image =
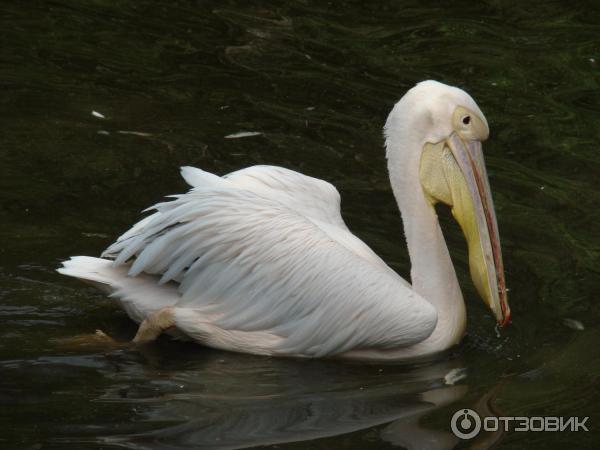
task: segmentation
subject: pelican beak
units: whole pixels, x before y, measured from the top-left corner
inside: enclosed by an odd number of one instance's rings
[[[449,149],[453,158],[446,158],[444,170],[451,197],[452,214],[460,224],[468,244],[470,274],[479,294],[492,311],[500,325],[503,326],[510,322],[510,310],[508,305],[498,228],[480,140],[462,139],[455,131],[444,142],[445,150]]]

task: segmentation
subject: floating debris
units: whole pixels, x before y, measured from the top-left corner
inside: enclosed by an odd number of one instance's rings
[[[228,139],[234,139],[250,137],[257,136],[263,134],[261,132],[241,131],[239,132],[227,135],[223,138]]]
[[[565,318],[563,321],[564,325],[571,329],[579,331],[583,331],[585,328],[581,321],[569,318]]]
[[[109,236],[110,235],[103,233],[85,232],[80,233],[85,237],[89,237],[108,238]]]
[[[94,110],[91,113],[91,115],[97,118],[101,119],[105,119],[106,117],[101,113]]]
[[[459,381],[467,377],[467,373],[466,368],[454,368],[447,373],[444,378],[444,383],[447,385],[453,385],[457,383]]]
[[[103,135],[110,135],[110,132],[106,130],[100,130],[96,132],[98,133],[96,134]]]
[[[135,131],[120,130],[116,132],[124,135],[131,135],[145,137],[149,137],[153,135],[151,133]]]

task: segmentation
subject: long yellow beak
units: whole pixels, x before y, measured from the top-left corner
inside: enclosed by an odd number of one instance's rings
[[[498,227],[480,141],[474,140],[464,140],[454,132],[444,143],[450,150],[457,164],[447,164],[444,169],[452,197],[452,214],[459,223],[467,240],[470,272],[477,291],[493,312],[499,324],[503,326],[510,322],[510,309],[508,305]]]

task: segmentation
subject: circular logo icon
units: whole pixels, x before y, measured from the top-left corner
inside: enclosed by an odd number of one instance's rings
[[[451,420],[451,428],[454,435],[459,438],[466,440],[474,437],[481,431],[481,419],[475,411],[471,409],[462,409],[455,412]]]

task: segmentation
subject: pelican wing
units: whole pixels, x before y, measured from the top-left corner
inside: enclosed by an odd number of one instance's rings
[[[348,231],[341,215],[340,208],[341,199],[337,189],[331,184],[323,180],[307,176],[289,169],[273,166],[253,166],[228,174],[224,178],[239,188],[250,190],[260,195],[277,201],[304,216]]]
[[[174,200],[154,205],[155,213],[139,222],[102,255],[115,258],[114,265],[130,264],[128,275],[134,277],[144,273],[160,276],[159,283],[176,282],[180,298],[175,306],[192,310],[197,317],[210,317],[213,325],[225,330],[252,333],[267,333],[278,338],[273,344],[272,353],[326,356],[364,348],[385,349],[414,344],[426,338],[434,329],[437,318],[434,308],[411,290],[403,280],[378,259],[363,255],[367,246],[348,232],[339,213],[339,193],[327,183],[284,169],[258,166],[233,173],[223,178],[195,169],[183,169],[184,177],[194,188],[186,194],[174,196]]]
[[[363,242],[351,233],[347,227],[341,215],[340,206],[341,201],[339,193],[333,185],[323,180],[307,176],[285,168],[274,166],[258,165],[236,171],[222,177],[191,167],[182,167],[182,176],[192,187],[202,189],[208,186],[221,187],[226,189],[237,188],[251,191],[261,196],[275,201],[298,213],[312,222],[331,238],[363,258],[368,260],[386,270],[391,270],[384,261]],[[408,283],[400,278],[401,282],[410,287]]]

